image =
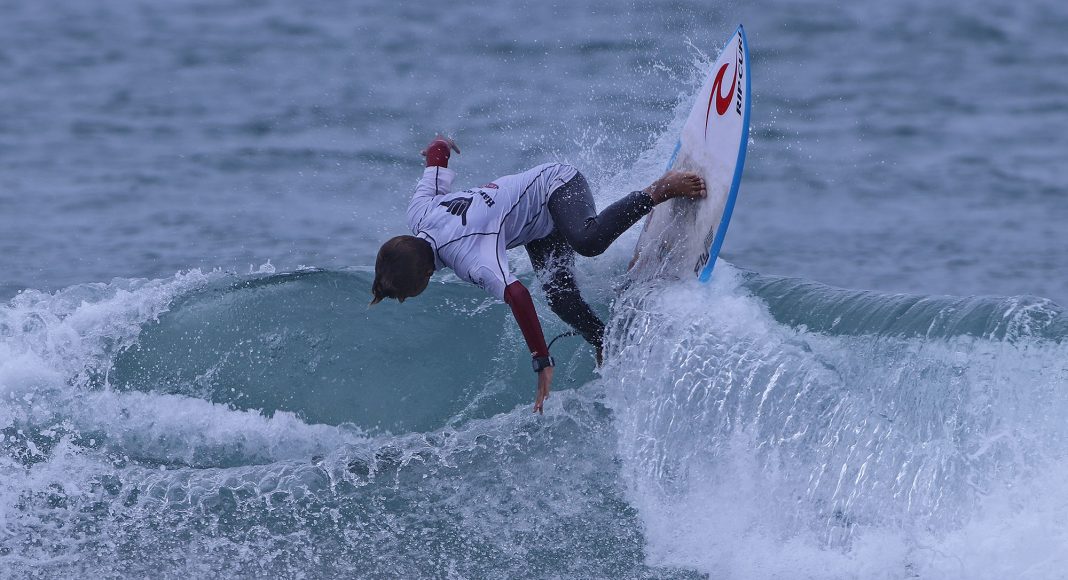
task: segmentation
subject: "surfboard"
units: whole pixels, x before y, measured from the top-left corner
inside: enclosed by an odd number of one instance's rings
[[[673,199],[658,205],[647,218],[638,242],[631,272],[636,278],[679,277],[694,275],[703,283],[710,279],[724,241],[739,189],[748,143],[751,100],[748,45],[743,27],[739,26],[709,70],[706,79],[682,128],[667,168],[698,172],[706,182],[707,197],[701,200]]]

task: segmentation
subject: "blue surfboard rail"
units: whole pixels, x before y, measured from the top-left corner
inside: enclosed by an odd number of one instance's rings
[[[677,140],[669,160],[666,167],[665,171],[671,170],[677,158],[678,153],[681,148],[681,140]]]
[[[746,36],[743,28],[740,24],[736,32],[740,34],[743,45],[745,85],[745,110],[743,118],[743,128],[736,166],[730,190],[725,204],[723,213],[713,241],[710,248],[708,262],[698,275],[698,280],[703,283],[707,283],[711,278],[712,272],[723,244],[735,204],[740,185],[746,155],[750,126],[751,88],[750,61]],[[669,168],[674,162],[681,143],[676,145],[669,164]]]

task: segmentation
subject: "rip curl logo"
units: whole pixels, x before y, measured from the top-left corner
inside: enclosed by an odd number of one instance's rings
[[[463,226],[467,226],[467,221],[466,214],[472,203],[473,197],[462,198],[462,197],[439,203],[439,205],[447,208],[447,211],[451,214],[455,216],[461,217]]]
[[[730,63],[725,63],[720,68],[713,83],[709,97],[708,106],[706,111],[705,130],[705,135],[707,136],[708,123],[712,106],[714,100],[718,116],[722,116],[727,112],[733,99],[738,79],[737,76],[732,74],[732,81],[728,92],[725,97],[721,92],[724,77]]]

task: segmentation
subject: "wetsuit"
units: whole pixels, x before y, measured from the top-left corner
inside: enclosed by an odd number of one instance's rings
[[[582,298],[576,285],[573,270],[576,251],[585,256],[599,255],[620,235],[651,210],[653,203],[648,194],[638,191],[627,195],[598,214],[587,181],[573,166],[561,163],[543,164],[518,174],[501,177],[483,186],[452,193],[453,171],[447,168],[449,156],[447,145],[436,141],[427,150],[427,164],[407,211],[408,224],[415,236],[428,240],[433,248],[437,268],[450,267],[461,278],[475,284],[509,304],[534,357],[549,356],[544,336],[528,291],[511,273],[508,267],[506,250],[524,245],[536,270],[545,281],[543,285],[551,308],[564,321],[578,330],[589,343],[600,348],[605,326]]]

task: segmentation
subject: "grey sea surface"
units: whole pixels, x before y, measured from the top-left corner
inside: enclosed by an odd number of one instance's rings
[[[1068,426],[1068,288],[1068,42],[1068,2],[648,1],[449,3],[96,0],[0,4],[0,578],[888,578],[1061,578],[1068,567]],[[557,342],[555,387],[543,417],[531,414],[534,383],[522,338],[505,305],[443,273],[418,300],[367,307],[375,256],[381,241],[405,231],[404,210],[423,163],[418,151],[439,131],[454,136],[463,150],[451,162],[463,187],[555,159],[581,167],[602,205],[659,177],[708,64],[739,23],[745,25],[752,57],[752,131],[738,204],[713,282],[624,283],[636,227],[599,258],[578,260],[578,282],[609,327],[603,368],[577,338]],[[547,336],[568,330],[550,311],[522,252],[511,263],[533,291]]]
[[[5,295],[22,288],[52,289],[115,277],[161,277],[192,267],[243,270],[270,260],[277,267],[371,265],[380,240],[404,229],[402,210],[420,166],[419,150],[437,130],[454,134],[465,152],[455,162],[462,183],[474,183],[551,159],[567,159],[594,176],[623,174],[671,123],[676,105],[692,98],[696,60],[713,54],[737,23],[745,23],[753,52],[753,129],[745,180],[725,253],[729,261],[756,271],[809,278],[844,287],[945,294],[1031,294],[1068,300],[1059,272],[1068,269],[1068,246],[1061,225],[1068,217],[1068,98],[1068,45],[1061,41],[1068,11],[1061,2],[761,2],[757,3],[653,2],[400,4],[348,2],[301,4],[249,1],[155,3],[107,0],[99,2],[6,3],[0,29],[0,271]],[[602,191],[604,201],[625,192]]]

